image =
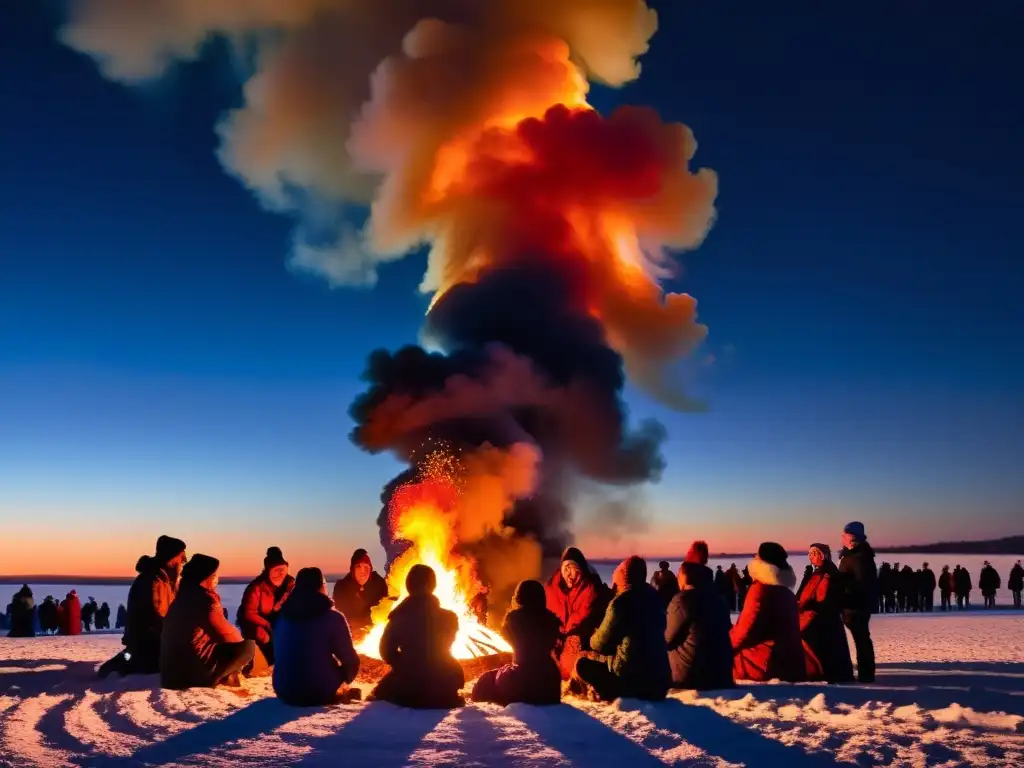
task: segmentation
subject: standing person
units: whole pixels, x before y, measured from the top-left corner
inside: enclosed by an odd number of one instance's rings
[[[14,638],[23,638],[34,637],[36,633],[35,627],[36,623],[36,608],[31,588],[26,584],[17,592],[12,601],[9,610],[10,630],[8,636]]]
[[[871,615],[877,602],[878,583],[874,552],[867,540],[864,524],[852,521],[843,530],[843,549],[838,569],[843,578],[843,620],[853,639],[856,651],[858,680],[863,683],[870,683],[875,681],[875,654],[869,626]]]
[[[1008,580],[1008,587],[1012,594],[1013,598],[1013,605],[1016,610],[1022,608],[1022,592],[1024,592],[1024,567],[1019,559],[1013,567],[1010,572]]]
[[[95,619],[98,606],[94,597],[90,597],[83,607],[81,612],[83,625],[86,632],[91,632]]]
[[[119,604],[117,611],[116,618],[115,629],[123,629],[127,618],[127,611],[124,604]]]
[[[160,668],[160,646],[163,621],[176,595],[181,572],[188,559],[184,541],[163,534],[157,539],[154,556],[143,555],[136,563],[137,575],[129,591],[122,642],[126,649],[100,666],[99,675],[105,677],[115,671],[122,675],[133,674],[156,674]]]
[[[737,611],[737,604],[738,598],[743,588],[742,582],[742,578],[735,563],[732,563],[726,573],[729,578],[732,585],[732,602],[727,606],[730,613]]]
[[[749,569],[746,565],[742,572],[740,583],[740,588],[738,592],[738,610],[742,612],[747,594],[752,585],[753,581],[749,573]]]
[[[237,623],[244,638],[254,640],[269,665],[274,665],[275,653],[273,637],[275,621],[284,603],[295,584],[295,579],[289,575],[289,565],[279,547],[268,547],[263,563],[263,572],[246,587],[237,615]]]
[[[979,587],[983,594],[984,606],[987,610],[996,608],[995,601],[995,596],[997,591],[1001,585],[1001,579],[996,571],[989,561],[985,561],[979,576]]]
[[[879,589],[879,593],[877,613],[888,613],[888,607],[886,604],[886,589],[890,576],[890,566],[888,562],[882,562],[878,571]]]
[[[934,572],[929,568],[929,564],[925,561],[921,573],[921,582],[922,610],[928,612],[932,612],[934,608],[934,592],[936,588],[936,578]]]
[[[658,570],[652,575],[651,584],[658,592],[667,607],[673,598],[679,591],[678,581],[675,574],[671,573],[669,561],[660,561]]]
[[[576,663],[573,678],[576,689],[589,688],[600,700],[611,701],[620,697],[627,697],[650,701],[659,701],[665,698],[671,684],[671,670],[665,644],[666,613],[659,595],[647,582],[647,565],[641,557],[631,556],[619,565],[613,578],[616,594],[608,606],[602,622],[590,639],[591,654],[580,657]]]
[[[793,590],[797,580],[784,548],[774,541],[760,544],[756,555],[748,567],[753,581],[740,616],[730,631],[730,637],[733,654],[733,675],[736,680],[764,681],[778,679],[790,682],[804,681],[806,675],[805,662],[799,623],[799,611]]]
[[[681,591],[673,599],[668,608],[665,636],[671,670],[672,688],[704,690],[713,690],[733,687],[733,663],[730,636],[731,623],[730,612],[720,601],[715,591],[702,577],[697,565],[684,562],[679,569],[678,580]]]
[[[82,618],[81,605],[76,590],[71,590],[61,604],[59,633],[63,635],[78,635],[82,633]]]
[[[244,639],[238,630],[225,617],[217,589],[219,582],[219,559],[197,553],[181,570],[180,588],[162,623],[159,666],[162,686],[171,689],[185,689],[193,687],[215,687],[222,684],[236,685],[243,669],[253,661],[256,651],[256,641]]]
[[[735,602],[735,591],[733,582],[728,573],[723,570],[721,566],[718,566],[715,576],[715,581],[716,587],[723,600],[730,611]]]
[[[546,606],[560,620],[560,639],[556,652],[563,681],[570,679],[575,668],[576,661],[582,652],[590,650],[589,641],[595,629],[600,625],[607,602],[606,588],[589,564],[581,551],[575,547],[569,547],[563,553],[559,570],[546,583]]]
[[[319,568],[303,568],[297,575],[294,586],[280,611],[274,634],[276,662],[273,673],[273,688],[279,699],[292,706],[320,706],[358,698],[359,689],[347,690],[359,672],[360,663],[346,619],[335,607],[327,592],[327,583]]]
[[[808,556],[813,569],[812,575],[801,588],[798,595],[800,629],[806,661],[807,679],[811,681],[824,680],[830,683],[843,683],[852,682],[854,678],[851,658],[842,619],[842,606],[843,588],[838,570],[831,558],[830,548],[821,542],[810,545]]]
[[[707,564],[709,561],[709,547],[706,541],[702,540],[695,540],[691,544],[684,558],[684,562],[693,563],[702,566],[703,570],[700,572],[713,583],[714,578],[714,574]]]
[[[48,635],[54,633],[58,630],[58,611],[57,604],[52,596],[48,595],[38,609],[38,615],[40,627],[44,633]]]
[[[346,617],[352,634],[357,638],[366,633],[372,625],[372,610],[388,596],[388,589],[385,579],[373,569],[371,560],[367,551],[359,548],[351,556],[349,573],[336,583],[333,592],[334,607]]]
[[[943,565],[941,572],[938,579],[938,588],[940,592],[941,610],[944,612],[951,610],[951,596],[953,592],[953,575],[950,573],[948,565]]]
[[[954,572],[955,588],[957,596],[957,602],[958,610],[970,610],[970,592],[972,591],[973,585],[969,571],[958,564]]]
[[[110,620],[111,610],[109,605],[107,602],[103,602],[100,606],[97,612],[97,629],[101,629],[110,630]]]

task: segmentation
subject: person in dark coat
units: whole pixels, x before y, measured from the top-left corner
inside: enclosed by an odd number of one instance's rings
[[[813,569],[812,575],[803,585],[798,594],[800,629],[805,657],[805,664],[808,680],[813,681],[823,680],[832,683],[845,683],[854,681],[853,668],[842,618],[842,602],[843,590],[838,570],[831,558],[830,547],[821,543],[814,543],[809,549],[809,556]]]
[[[569,547],[563,552],[559,570],[550,578],[545,587],[547,608],[560,620],[560,637],[556,652],[562,679],[567,681],[572,675],[576,661],[583,652],[590,650],[590,637],[601,622],[605,608],[610,598],[607,588],[593,570],[580,550],[575,547]]]
[[[714,576],[714,572],[706,565],[709,561],[709,546],[704,540],[695,540],[691,544],[684,558],[684,562],[691,563],[702,566],[703,570],[701,571],[702,577],[708,578],[713,584]]]
[[[726,573],[732,585],[732,601],[728,606],[730,613],[737,611],[738,602],[740,593],[744,589],[742,581],[742,577],[735,563],[732,563]]]
[[[733,660],[730,637],[731,621],[729,609],[709,586],[698,564],[683,562],[679,569],[678,582],[681,590],[668,606],[665,636],[671,672],[671,688],[710,690],[728,688],[734,685],[732,670]]]
[[[574,675],[575,689],[590,689],[598,700],[611,701],[620,697],[657,701],[664,699],[671,684],[671,671],[665,645],[666,613],[657,591],[647,583],[647,565],[641,557],[631,556],[619,565],[613,578],[616,594],[607,607],[603,620],[590,639],[590,646],[596,658],[588,654],[577,659]]]
[[[869,626],[871,615],[877,602],[878,583],[874,552],[867,540],[864,525],[859,522],[851,522],[844,528],[843,535],[844,546],[840,558],[839,570],[843,584],[843,620],[853,639],[856,651],[858,680],[863,683],[875,682],[875,654]]]
[[[49,594],[38,608],[38,615],[40,627],[44,634],[53,634],[57,632],[59,626],[58,621],[58,606],[53,597]]]
[[[1013,597],[1013,605],[1016,610],[1022,608],[1022,592],[1024,592],[1024,567],[1019,559],[1013,567],[1010,572],[1008,580],[1008,588],[1011,592]]]
[[[932,612],[934,609],[934,594],[937,584],[936,578],[934,572],[929,568],[929,564],[925,562],[921,571],[920,581],[921,601],[921,610],[927,612]]]
[[[273,637],[275,621],[296,580],[288,574],[289,565],[279,547],[269,547],[265,556],[261,574],[246,587],[237,613],[237,623],[244,638],[254,640],[268,664],[274,665],[275,652]]]
[[[465,682],[463,669],[450,653],[458,632],[459,622],[456,613],[442,608],[434,592],[436,588],[436,574],[428,565],[416,564],[410,568],[406,580],[407,597],[392,610],[380,642],[380,657],[391,667],[372,692],[371,699],[387,701],[400,706],[418,709],[451,709],[465,704],[460,691]]]
[[[63,635],[73,636],[82,634],[81,604],[76,590],[71,590],[61,604],[59,614],[59,633]]]
[[[715,583],[716,589],[731,612],[731,608],[735,603],[735,588],[732,580],[727,572],[723,570],[721,566],[717,566],[715,577]]]
[[[23,585],[21,589],[16,593],[10,607],[10,630],[7,637],[18,638],[35,637],[36,609],[32,591],[28,585]]]
[[[757,554],[748,567],[754,582],[747,596],[743,610],[729,633],[733,655],[733,675],[736,680],[766,681],[776,679],[792,682],[802,681],[806,674],[803,648],[800,633],[797,602],[792,590],[796,585],[796,576],[788,561],[788,555],[782,546],[773,542],[765,542],[759,546]]]
[[[753,583],[753,581],[749,573],[749,569],[746,565],[742,570],[742,574],[740,578],[740,588],[737,597],[737,607],[740,612],[744,606],[746,597]]]
[[[116,617],[115,629],[123,629],[127,619],[127,611],[124,604],[119,604]]]
[[[273,673],[273,688],[279,699],[292,706],[318,706],[352,700],[359,691],[347,689],[359,673],[360,659],[354,647],[351,633],[345,617],[335,609],[333,601],[327,594],[327,583],[319,568],[303,568],[297,575],[294,586],[279,614],[274,633],[276,662]]]
[[[103,602],[100,606],[97,612],[97,629],[110,630],[110,624],[111,608],[107,602]]]
[[[99,667],[100,678],[115,672],[122,675],[135,674],[156,674],[160,668],[160,646],[163,621],[176,595],[181,572],[188,559],[184,541],[163,534],[157,539],[154,556],[142,555],[136,563],[137,575],[129,591],[122,642],[126,649]]]
[[[954,590],[956,594],[957,606],[958,610],[970,609],[970,593],[973,587],[972,581],[968,570],[957,564],[953,571]]]
[[[997,572],[989,561],[985,561],[979,576],[979,587],[983,595],[985,609],[993,609],[996,607],[995,598],[997,592],[1001,585],[1001,579]]]
[[[335,608],[346,617],[353,635],[358,638],[372,627],[372,610],[388,596],[388,589],[385,579],[373,569],[371,559],[365,549],[357,549],[351,557],[349,573],[335,584],[333,595]]]
[[[666,608],[672,599],[679,591],[678,581],[676,575],[671,572],[669,561],[659,561],[659,569],[654,574],[651,579],[651,584],[658,592],[666,606]]]
[[[560,620],[546,608],[545,586],[538,581],[528,580],[520,583],[515,590],[511,609],[504,619],[501,633],[513,648],[513,662],[481,676],[472,691],[472,700],[479,702],[493,702],[504,706],[516,702],[538,705],[555,705],[561,701],[561,675],[553,655],[559,638]]]
[[[252,663],[257,650],[255,641],[244,639],[236,627],[227,620],[217,592],[219,561],[207,555],[197,554],[182,568],[180,588],[162,623],[159,666],[162,686],[171,689],[185,689],[195,687],[215,687],[222,684],[236,685],[243,669]]]
[[[81,610],[82,622],[86,632],[91,632],[99,606],[94,597],[90,597]]]

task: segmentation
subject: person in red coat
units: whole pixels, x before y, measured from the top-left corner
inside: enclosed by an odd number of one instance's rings
[[[78,635],[82,633],[81,607],[80,601],[75,590],[71,590],[61,604],[59,634],[66,635]]]
[[[766,542],[761,545],[749,568],[753,583],[747,595],[742,612],[730,632],[733,654],[733,673],[736,680],[764,681],[776,679],[792,682],[802,681],[805,677],[805,665],[796,598],[792,591],[796,583],[796,576],[789,564],[786,550],[776,542]]]
[[[572,675],[578,658],[582,652],[590,649],[589,639],[602,621],[608,600],[607,589],[592,569],[580,550],[575,547],[569,547],[563,552],[560,568],[545,585],[547,609],[559,619],[560,625],[556,655],[562,679],[567,681]]]
[[[816,543],[809,548],[809,559],[814,571],[801,588],[798,597],[800,629],[805,657],[807,679],[811,681],[823,680],[832,683],[844,683],[854,681],[853,667],[841,614],[843,591],[838,570],[831,558],[830,548],[826,544]]]
[[[279,612],[294,587],[295,579],[289,575],[289,565],[279,547],[269,547],[263,562],[264,567],[262,573],[246,587],[238,612],[237,619],[243,638],[254,640],[269,665],[274,665],[273,626]]]

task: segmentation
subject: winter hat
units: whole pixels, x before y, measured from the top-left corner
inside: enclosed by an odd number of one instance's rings
[[[705,582],[707,578],[707,573],[704,567],[698,563],[688,562],[683,562],[680,567],[678,572],[677,579],[680,583],[680,588],[684,583],[695,588]]]
[[[135,568],[137,573],[141,573],[150,567],[152,563],[153,559],[150,555],[142,555],[137,561]]]
[[[272,546],[267,549],[266,556],[263,561],[265,570],[269,570],[275,567],[283,565],[287,567],[288,563],[283,556],[282,550],[278,547]]]
[[[185,565],[181,574],[182,581],[185,581],[198,584],[206,580],[217,572],[220,564],[219,560],[213,557],[203,554],[195,554]]]
[[[757,558],[764,562],[782,569],[789,569],[788,556],[787,552],[780,544],[773,542],[764,542],[759,547],[757,553]]]
[[[628,558],[624,561],[625,571],[625,578],[627,586],[637,586],[646,583],[647,577],[647,568],[646,561],[635,555]]]
[[[358,564],[366,564],[372,568],[372,562],[367,550],[360,548],[353,552],[350,563],[350,569],[354,569]]]
[[[831,551],[829,546],[825,544],[821,543],[814,543],[809,546],[809,551],[817,550],[823,555],[826,560],[831,560]]]
[[[515,590],[513,597],[513,601],[515,605],[521,608],[530,608],[537,609],[546,607],[546,595],[544,587],[540,582],[533,580],[524,580],[519,583]]]
[[[583,574],[589,573],[589,566],[585,557],[579,549],[575,547],[567,547],[564,551],[561,558],[561,562],[571,561],[577,564]]]
[[[164,535],[161,535],[158,539],[156,545],[155,560],[161,564],[165,564],[182,553],[186,550],[186,546],[185,542],[179,539]]]
[[[406,580],[406,588],[410,596],[417,596],[433,594],[436,587],[436,575],[432,568],[423,564],[414,564],[409,571]]]
[[[659,569],[664,570],[668,570],[670,566],[669,562],[664,560],[659,562]]]
[[[865,525],[858,521],[848,523],[844,528],[843,532],[852,536],[859,541],[864,541],[866,538]]]
[[[685,557],[685,562],[697,563],[701,565],[707,565],[709,558],[709,549],[707,543],[702,540],[696,540],[691,545]]]

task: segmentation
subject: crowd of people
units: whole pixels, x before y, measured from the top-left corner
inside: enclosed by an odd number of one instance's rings
[[[664,561],[648,582],[646,561],[634,555],[616,568],[608,586],[578,548],[569,547],[547,582],[529,580],[519,583],[500,630],[513,649],[511,662],[478,678],[471,699],[500,703],[556,704],[565,693],[607,702],[621,696],[659,701],[672,689],[722,689],[741,681],[874,682],[875,662],[869,623],[874,612],[932,609],[928,586],[958,596],[962,569],[944,570],[937,580],[926,565],[918,572],[885,563],[878,569],[862,523],[847,524],[837,564],[828,544],[812,543],[800,585],[783,546],[764,542],[748,567],[710,570],[708,544],[695,541],[675,574]],[[326,579],[318,568],[303,568],[293,577],[280,548],[268,548],[260,575],[247,586],[233,625],[218,597],[219,560],[200,553],[189,558],[182,540],[161,535],[152,554],[139,558],[126,609],[118,609],[118,623],[124,625],[123,650],[99,668],[99,675],[159,674],[162,686],[176,689],[238,684],[243,676],[271,675],[275,694],[289,705],[312,706],[360,698],[359,689],[350,687],[361,669],[355,641],[372,627],[372,610],[389,597],[386,583],[362,548],[352,555],[349,572],[328,596]],[[420,563],[409,570],[406,581],[407,597],[392,608],[379,644],[379,656],[389,667],[369,697],[413,708],[450,708],[463,704],[464,670],[450,652],[459,629],[459,617],[439,604],[434,570]],[[73,634],[91,626],[109,626],[110,607],[90,601],[81,607],[73,590],[59,605],[49,597],[38,609],[43,630]],[[12,636],[32,634],[36,609],[27,585],[12,601]],[[978,578],[987,606],[1001,580],[988,562]],[[1024,569],[1018,560],[1007,580],[1019,608]],[[856,676],[847,638],[848,631],[856,651]],[[962,604],[968,607],[969,585]]]
[[[32,637],[37,634],[50,635],[76,635],[94,630],[110,630],[111,607],[105,602],[99,605],[91,596],[83,606],[75,590],[70,591],[62,601],[49,595],[37,605],[30,587],[26,584],[15,594],[3,615],[3,627],[8,628],[10,637]]]
[[[951,611],[955,600],[956,610],[970,610],[970,598],[974,585],[969,571],[957,564],[951,572],[948,565],[943,566],[937,579],[926,561],[916,572],[908,565],[883,562],[879,569],[879,613],[930,612],[934,611],[934,599],[936,588],[940,595],[940,611]],[[978,589],[982,592],[984,609],[994,609],[996,592],[1002,587],[1001,577],[989,561],[985,561],[978,577]],[[1007,586],[1012,595],[1014,608],[1021,608],[1021,597],[1024,590],[1024,567],[1019,559],[1009,572]]]

